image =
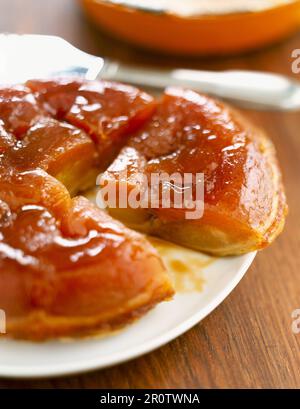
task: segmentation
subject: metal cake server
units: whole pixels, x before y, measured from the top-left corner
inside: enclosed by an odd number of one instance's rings
[[[81,76],[87,79],[93,79],[100,78],[159,88],[164,88],[168,86],[176,86],[187,87],[233,101],[240,106],[261,110],[300,110],[300,82],[281,75],[267,73],[255,71],[238,70],[222,71],[206,71],[185,69],[159,70],[125,65],[121,63],[90,55],[76,48],[62,38],[53,36],[33,35],[0,34],[0,83],[19,83],[30,78],[39,78],[61,76]]]

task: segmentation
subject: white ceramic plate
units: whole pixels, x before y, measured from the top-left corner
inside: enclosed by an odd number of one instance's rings
[[[230,257],[211,260],[205,255],[175,246],[166,247],[160,242],[155,243],[163,253],[163,257],[172,271],[177,266],[181,272],[173,275],[178,292],[173,301],[162,303],[140,320],[120,332],[102,339],[97,338],[64,342],[48,342],[39,344],[5,339],[0,339],[0,376],[19,378],[36,377],[46,377],[70,374],[107,367],[139,356],[157,348],[179,336],[199,322],[221,303],[239,282],[255,257],[255,252],[238,257]],[[58,38],[38,36],[26,36],[21,46],[18,36],[11,36],[9,44],[5,36],[0,36],[0,62],[1,60],[0,81],[4,78],[7,82],[22,81],[29,77],[46,76],[50,69],[52,73],[84,73],[87,77],[101,66],[99,61],[95,63],[95,59],[83,54]],[[15,57],[21,53],[39,55],[45,49],[44,57],[39,59],[41,65],[32,58],[24,59],[24,65],[16,64]],[[35,54],[35,46],[39,48],[39,53]],[[189,271],[184,271],[186,266]]]

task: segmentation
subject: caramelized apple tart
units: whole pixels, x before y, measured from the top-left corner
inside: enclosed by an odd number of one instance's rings
[[[273,145],[267,137],[233,110],[209,97],[182,89],[168,89],[159,101],[131,86],[104,81],[92,81],[60,79],[51,81],[31,80],[26,84],[0,89],[0,308],[7,313],[7,332],[9,336],[33,340],[81,336],[110,331],[126,324],[143,314],[158,303],[171,297],[174,291],[166,270],[158,254],[144,236],[135,230],[165,238],[191,248],[218,255],[234,255],[261,248],[272,242],[282,229],[286,210],[286,202]],[[95,185],[96,176],[103,171],[103,181],[114,181],[119,189],[118,174],[127,170],[121,186],[129,191],[136,185],[135,174],[148,176],[154,172],[204,173],[204,214],[198,220],[185,220],[183,209],[159,208],[151,209],[109,208],[110,215],[78,194]]]

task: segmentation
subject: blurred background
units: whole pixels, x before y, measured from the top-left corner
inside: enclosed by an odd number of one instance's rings
[[[298,47],[300,35],[295,33],[300,24],[300,1],[276,0],[187,0],[183,1],[171,0],[158,1],[148,0],[128,0],[129,4],[142,5],[139,10],[113,5],[109,2],[98,0],[53,0],[49,1],[31,0],[0,0],[0,32],[51,34],[61,36],[83,50],[93,54],[117,58],[125,62],[170,66],[179,66],[208,69],[243,68],[261,69],[291,74],[291,50]],[[159,4],[186,4],[203,4],[204,11],[211,10],[211,14],[196,17],[192,15],[177,17],[159,11]],[[145,10],[145,4],[156,6],[158,11]],[[276,7],[265,10],[266,5]],[[130,42],[140,45],[139,47],[130,45]],[[119,1],[115,3],[126,3],[126,1]],[[176,56],[185,54],[185,58]],[[213,3],[219,5],[212,8]],[[213,57],[206,56],[213,53]],[[214,16],[214,11],[219,13]]]
[[[157,351],[129,363],[99,372],[65,379],[23,382],[0,381],[0,387],[15,386],[32,387],[130,387],[134,388],[205,387],[300,387],[300,335],[293,335],[291,329],[291,312],[300,306],[299,272],[300,268],[299,248],[300,192],[299,184],[300,168],[300,112],[258,112],[248,110],[247,114],[267,131],[275,144],[284,176],[290,211],[285,231],[273,245],[259,254],[246,276],[230,297],[212,314],[188,333]],[[0,32],[47,34],[61,36],[77,47],[92,54],[115,59],[132,64],[141,64],[150,66],[221,70],[226,69],[248,69],[281,73],[300,80],[300,74],[292,73],[293,51],[300,48],[300,10],[299,1],[253,0],[191,0],[177,1],[131,0],[129,8],[99,0],[0,0]],[[249,334],[257,341],[249,343]],[[192,13],[196,4],[197,14]]]

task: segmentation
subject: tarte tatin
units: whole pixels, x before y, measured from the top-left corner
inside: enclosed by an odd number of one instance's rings
[[[211,98],[188,90],[168,89],[159,101],[132,86],[103,81],[94,81],[59,79],[51,81],[33,80],[25,84],[0,89],[0,307],[7,313],[7,334],[14,337],[35,340],[80,336],[111,331],[124,325],[143,314],[159,302],[171,298],[174,291],[166,270],[157,252],[138,230],[174,241],[185,246],[217,255],[234,255],[261,248],[272,242],[282,229],[287,207],[280,174],[271,140],[233,110]],[[95,185],[96,176],[103,171],[103,181],[117,181],[118,172],[127,171],[127,177],[122,183],[129,192],[135,184],[135,173],[149,175],[154,172],[204,173],[204,214],[199,220],[186,220],[183,209],[109,209],[111,216],[78,194]],[[120,221],[133,228],[126,227]]]

